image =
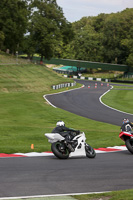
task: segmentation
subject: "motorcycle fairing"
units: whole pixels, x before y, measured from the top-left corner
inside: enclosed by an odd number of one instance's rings
[[[77,140],[78,143],[76,147],[74,152],[71,152],[69,157],[82,156],[86,156],[85,147],[85,142],[86,138],[84,133],[82,131],[82,134],[78,135],[73,138],[73,140]]]
[[[124,136],[129,137],[133,136],[130,132],[122,131],[121,133],[120,131],[119,137],[124,141],[125,141],[124,138]]]
[[[59,141],[61,141],[65,139],[65,138],[58,133],[45,133],[45,135],[48,139],[49,142],[52,143]]]

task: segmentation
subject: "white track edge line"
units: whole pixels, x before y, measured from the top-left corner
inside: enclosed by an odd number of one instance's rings
[[[49,105],[50,105],[55,108],[58,108],[50,102],[46,97],[48,95],[44,95],[43,97]]]
[[[32,198],[36,198],[51,197],[56,197],[61,196],[59,197],[64,196],[80,195],[95,194],[98,194],[112,192],[110,191],[104,191],[102,192],[94,192],[80,193],[72,193],[68,194],[70,193],[66,194],[60,194],[46,195],[42,195],[28,196],[13,197],[4,197],[0,198],[0,200],[5,200],[8,199],[6,200],[11,199],[21,199]]]
[[[84,87],[84,85],[79,88],[71,89],[69,90],[56,93],[49,94],[43,95],[43,97],[47,102],[47,103],[51,105],[52,107],[57,108],[57,107],[50,102],[46,97],[47,96],[53,95],[57,95],[62,93],[69,92],[75,90],[80,89]]]
[[[102,102],[102,100],[101,100],[103,96],[107,94],[109,92],[111,91],[109,90],[113,89],[113,87],[111,84],[111,88],[102,95],[99,97],[99,99],[100,103],[109,108],[116,111],[127,114],[132,115],[133,115],[133,114],[122,111],[119,110],[109,106]]]

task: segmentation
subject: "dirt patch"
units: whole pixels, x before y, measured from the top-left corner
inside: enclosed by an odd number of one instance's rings
[[[9,93],[8,89],[6,88],[2,88],[2,92]]]
[[[53,64],[46,64],[46,67],[50,68],[54,68],[56,66]]]

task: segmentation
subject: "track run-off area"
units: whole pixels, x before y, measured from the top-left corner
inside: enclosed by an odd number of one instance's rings
[[[133,188],[133,172],[132,174],[133,159],[132,155],[126,150],[125,146],[121,147],[111,147],[104,149],[97,149],[97,155],[95,159],[89,159],[86,157],[80,157],[70,158],[66,160],[62,160],[58,159],[49,152],[47,156],[41,155],[28,156],[20,155],[12,156],[7,158],[3,157],[0,158],[0,199],[18,198],[38,197],[42,197],[54,195],[65,195],[87,193],[102,192],[129,189]],[[85,86],[82,88],[51,95],[46,95],[45,97],[49,103],[54,106],[87,118],[103,122],[121,126],[122,119],[126,117],[133,121],[133,115],[110,108],[102,103],[101,96],[112,88],[105,83],[101,86],[101,82],[97,82],[97,88],[94,81],[75,80]]]

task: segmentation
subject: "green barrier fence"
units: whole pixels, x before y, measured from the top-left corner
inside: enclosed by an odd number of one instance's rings
[[[85,61],[76,60],[64,59],[57,59],[53,58],[49,60],[44,59],[43,62],[47,64],[63,65],[70,66],[75,66],[80,69],[81,68],[87,68],[98,69],[98,68],[102,70],[107,70],[118,71],[122,71],[126,72],[130,70],[129,69],[130,67],[126,65],[120,65],[116,64],[104,63],[95,62]],[[34,57],[34,59],[37,59],[37,57]]]
[[[119,71],[126,72],[133,71],[133,67],[127,66],[128,65],[116,64],[106,63],[94,62],[78,60],[64,59],[59,59],[53,58],[49,60],[45,59],[43,59],[43,62],[47,64],[63,65],[66,66],[74,66],[78,68],[78,71],[80,71],[80,68],[84,68],[97,69],[105,70],[110,71],[108,70],[115,71]],[[40,62],[40,57],[33,57],[33,61],[41,63]]]

